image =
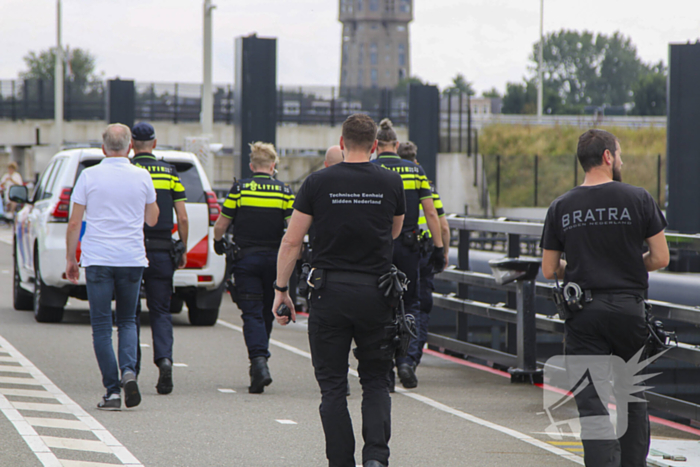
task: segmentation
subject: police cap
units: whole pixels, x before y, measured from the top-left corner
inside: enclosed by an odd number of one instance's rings
[[[135,124],[132,130],[132,136],[134,140],[139,141],[147,141],[154,140],[156,136],[155,131],[152,125],[146,122],[140,122]]]

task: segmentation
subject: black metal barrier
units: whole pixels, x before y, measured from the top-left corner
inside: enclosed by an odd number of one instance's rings
[[[493,275],[469,271],[469,260],[470,232],[474,231],[507,234],[507,257],[520,257],[520,237],[539,237],[542,233],[543,224],[539,223],[462,217],[452,217],[448,219],[451,229],[459,231],[458,265],[449,267],[434,278],[438,280],[456,283],[458,292],[446,295],[433,293],[434,306],[457,312],[457,339],[433,333],[428,333],[428,344],[460,354],[480,359],[510,368],[513,382],[529,381],[536,382],[536,378],[512,377],[524,373],[528,374],[536,366],[540,367],[545,364],[536,361],[537,330],[563,335],[564,324],[563,320],[535,312],[535,297],[551,298],[554,286],[547,283],[528,281],[499,285]],[[467,342],[467,315],[474,315],[508,323],[508,332],[511,336],[506,344],[506,352]],[[651,392],[646,392],[650,409],[691,420],[700,421],[700,405],[679,399]],[[700,326],[700,308],[650,299],[655,317]],[[467,291],[469,286],[504,291],[508,294],[507,303],[497,305],[467,299]],[[663,357],[700,366],[700,347],[680,342],[677,347],[670,349]],[[685,251],[700,253],[700,235],[687,235],[667,233],[667,240],[672,249],[681,248]]]

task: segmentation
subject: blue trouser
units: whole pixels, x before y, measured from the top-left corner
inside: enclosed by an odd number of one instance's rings
[[[143,278],[153,342],[153,351],[154,363],[165,357],[172,362],[173,336],[172,316],[170,312],[170,303],[172,294],[174,269],[170,255],[167,250],[147,250],[147,256],[149,263],[143,274]],[[140,315],[141,309],[139,301],[137,309],[137,330],[140,343]],[[139,345],[138,352],[137,374],[140,369],[141,357],[141,351]]]
[[[409,281],[408,288],[404,296],[404,308],[407,315],[412,315],[417,321],[420,314],[419,286],[419,269],[421,256],[418,244],[413,247],[408,247],[402,243],[401,236],[393,242],[393,264],[406,275]],[[407,363],[414,365],[419,361],[420,355],[416,360],[416,354],[411,352],[410,348],[416,346],[412,338],[407,357],[396,359],[396,364]]]
[[[420,311],[416,319],[418,339],[413,339],[409,346],[408,354],[416,364],[419,364],[423,353],[423,347],[427,341],[427,337],[430,318],[430,314],[433,304],[432,292],[434,291],[434,274],[432,265],[428,264],[429,255],[425,255],[421,258],[419,274],[419,289]]]
[[[143,267],[127,267],[87,266],[86,271],[86,282],[88,298],[90,306],[90,316],[93,333],[93,346],[106,390],[108,395],[120,393],[120,384],[119,369],[122,375],[127,372],[135,372],[138,345],[135,318],[136,306],[139,295]],[[113,323],[111,302],[113,295],[116,301],[116,322],[118,329],[118,344],[119,366],[118,368],[112,344],[112,327]]]
[[[274,319],[272,312],[274,297],[273,283],[276,278],[277,251],[271,250],[249,254],[236,261],[233,271],[236,286],[239,297],[237,304],[242,313],[244,337],[250,359],[262,356],[269,358],[270,354],[268,350],[270,336]]]

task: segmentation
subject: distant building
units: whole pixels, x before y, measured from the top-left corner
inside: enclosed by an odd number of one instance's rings
[[[410,76],[410,55],[409,24],[413,19],[413,0],[339,0],[339,20],[343,23],[341,54],[341,66],[340,87],[389,88],[395,87],[401,79]]]

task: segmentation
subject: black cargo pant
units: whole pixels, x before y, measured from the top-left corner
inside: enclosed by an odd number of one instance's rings
[[[417,323],[419,322],[421,310],[419,291],[421,254],[418,243],[413,246],[406,246],[403,242],[401,236],[393,242],[393,264],[406,275],[409,282],[408,288],[403,297],[405,313],[414,317]],[[396,365],[407,363],[415,367],[419,363],[422,352],[422,345],[419,349],[417,340],[412,337],[408,353],[406,357],[396,359]]]
[[[358,349],[369,351],[378,349],[386,335],[385,327],[393,321],[390,307],[376,286],[329,282],[320,290],[312,290],[308,328],[310,346],[315,373],[322,395],[320,413],[326,440],[326,453],[330,467],[355,467],[355,440],[346,398],[349,353],[353,338]],[[391,356],[387,358],[360,358],[358,368],[363,394],[362,402],[363,463],[374,459],[388,466],[389,450],[388,444],[391,432],[391,405],[388,376],[392,363]]]
[[[573,317],[566,321],[565,349],[567,355],[615,355],[627,362],[643,347],[647,335],[642,292],[636,293],[597,293],[593,295],[593,301],[584,305],[584,309],[575,313]],[[589,386],[575,397],[582,423],[582,435],[583,441],[585,466],[590,467],[645,467],[650,444],[650,429],[646,402],[629,403],[627,409],[628,427],[625,433],[618,439],[595,440],[595,434],[588,433],[584,417],[605,415],[607,408],[603,407],[594,387]],[[624,407],[618,407],[618,420]],[[634,394],[643,399],[643,392]]]

